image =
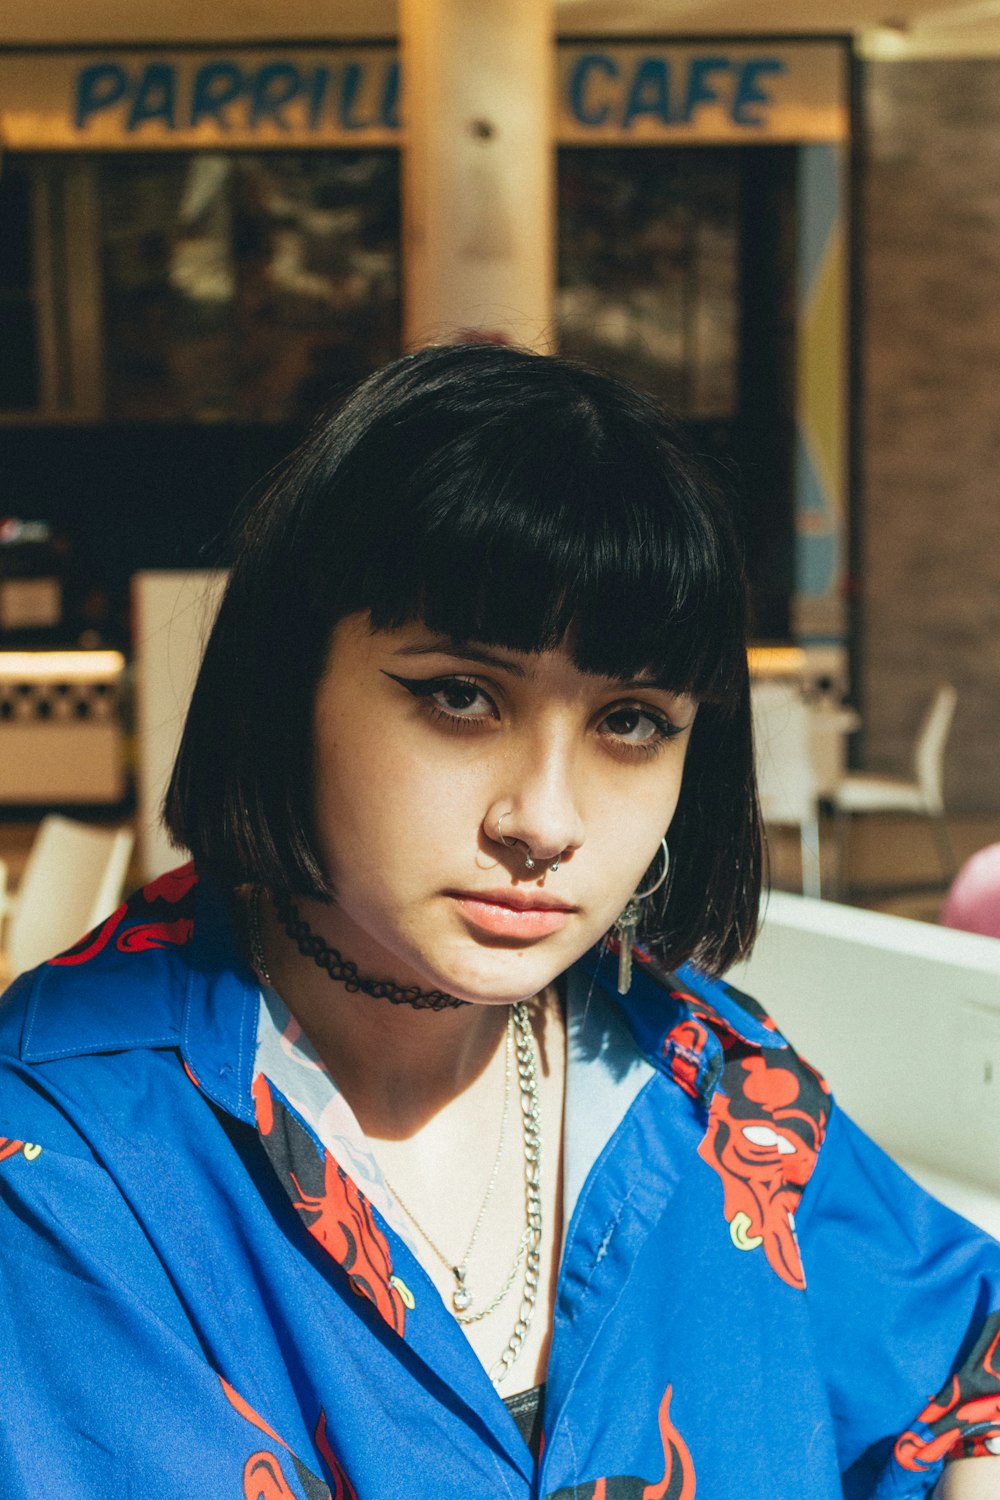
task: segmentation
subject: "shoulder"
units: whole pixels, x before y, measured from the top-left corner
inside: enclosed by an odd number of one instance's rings
[[[149,883],[70,949],[19,978],[0,1000],[0,1135],[14,1139],[66,1141],[68,1150],[88,1118],[109,1118],[126,1093],[142,1091],[142,1080],[166,1051],[189,1066],[202,1038],[214,1039],[216,1023],[218,1053],[231,1046],[219,1017],[242,1012],[247,982],[236,957],[225,894],[210,882],[200,881],[189,864]]]
[[[811,1119],[818,1148],[832,1104],[829,1086],[819,1072],[795,1050],[760,1003],[755,999],[720,979],[712,979],[686,967],[677,977],[686,994],[691,1014],[712,1032],[720,1044],[722,1061],[719,1090],[741,1106],[767,1110],[787,1119],[789,1108]]]
[[[0,1057],[13,1057],[27,1063],[48,1061],[61,1057],[175,1040],[179,1030],[177,1002],[182,998],[184,983],[176,955],[192,941],[198,882],[192,865],[186,865],[144,886],[76,944],[16,980],[0,1001]]]
[[[698,1055],[712,1039],[714,1063],[712,1085],[708,1098],[709,1132],[703,1153],[740,1156],[742,1165],[772,1168],[804,1187],[815,1169],[827,1130],[832,1107],[831,1089],[818,1071],[797,1053],[758,1001],[725,982],[686,966],[678,974],[653,976],[684,1004],[684,1014],[664,1038],[665,1057],[682,1086],[689,1052]]]

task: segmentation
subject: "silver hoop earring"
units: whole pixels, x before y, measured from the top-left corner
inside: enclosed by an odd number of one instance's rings
[[[647,890],[635,892],[614,924],[613,930],[619,945],[618,980],[618,994],[625,995],[629,991],[632,972],[632,950],[641,913],[639,903],[651,896],[664,885],[669,872],[669,851],[665,835],[659,845],[664,865],[661,874]]]

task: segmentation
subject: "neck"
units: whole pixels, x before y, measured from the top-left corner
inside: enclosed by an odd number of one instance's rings
[[[475,1087],[503,1047],[509,1009],[507,1005],[472,1004],[442,1011],[422,1010],[348,990],[291,942],[269,899],[261,897],[259,911],[261,939],[271,982],[305,1032],[354,1111],[365,1133],[373,1138],[401,1139],[415,1134],[446,1106]],[[309,908],[310,924],[319,932],[314,912]]]
[[[349,993],[362,993],[376,999],[385,999],[394,1004],[402,1004],[417,1010],[429,1009],[435,1011],[460,1008],[468,1002],[439,990],[424,990],[417,985],[401,986],[390,980],[377,980],[361,973],[357,965],[312,929],[296,905],[286,896],[272,896],[272,904],[288,938],[295,943],[301,954],[315,962],[334,981],[342,982]]]

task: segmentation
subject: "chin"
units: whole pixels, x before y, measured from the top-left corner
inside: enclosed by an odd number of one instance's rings
[[[531,998],[552,983],[574,960],[563,961],[552,959],[546,962],[540,956],[533,958],[528,949],[505,950],[502,955],[493,950],[489,964],[459,966],[434,986],[474,1004],[511,1004]]]

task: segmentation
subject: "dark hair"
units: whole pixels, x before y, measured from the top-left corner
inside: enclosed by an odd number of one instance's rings
[[[331,895],[313,838],[312,707],[334,627],[346,615],[368,610],[373,630],[421,619],[452,638],[532,652],[567,643],[580,670],[627,679],[645,670],[700,699],[676,814],[670,830],[671,874],[661,896],[646,903],[641,936],[672,966],[689,957],[716,973],[748,951],[756,931],[762,843],[753,772],[741,554],[726,508],[657,404],[627,386],[575,363],[494,345],[433,347],[404,357],[368,378],[337,412],[323,418],[246,520],[230,579],[205,652],[164,808],[174,842],[190,848],[201,868],[232,885],[247,881],[325,899]]]

